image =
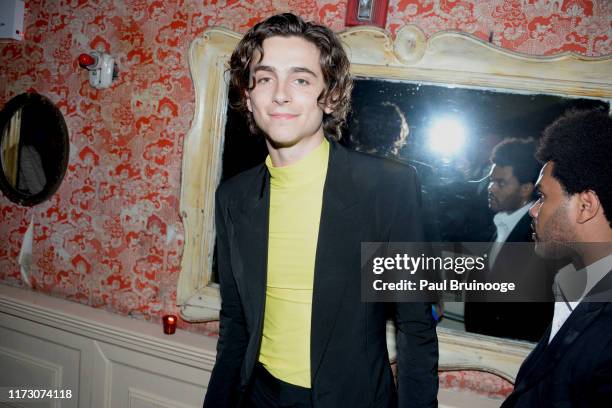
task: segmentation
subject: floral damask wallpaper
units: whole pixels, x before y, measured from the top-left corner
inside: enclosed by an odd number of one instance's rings
[[[242,32],[269,14],[293,10],[308,19],[320,21],[338,31],[344,29],[346,0],[99,0],[26,0],[25,40],[0,42],[0,107],[17,94],[31,90],[48,96],[61,110],[69,127],[71,148],[68,172],[58,192],[48,201],[32,208],[17,207],[0,194],[0,282],[25,287],[17,260],[27,226],[33,225],[33,271],[29,284],[36,290],[137,318],[158,321],[162,313],[173,310],[184,235],[179,215],[180,177],[183,139],[189,128],[194,109],[194,93],[187,62],[188,45],[208,27],[218,25]],[[390,0],[387,30],[393,32],[406,23],[416,23],[428,35],[447,28],[465,31],[509,49],[543,56],[570,50],[587,56],[600,56],[612,53],[612,1],[602,0]],[[88,85],[86,72],[77,66],[77,56],[90,48],[109,52],[117,59],[119,78],[110,89],[96,90]],[[200,327],[182,324],[191,330],[204,330]]]

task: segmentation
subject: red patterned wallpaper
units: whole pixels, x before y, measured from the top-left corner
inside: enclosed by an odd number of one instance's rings
[[[97,1],[75,0],[27,0],[24,42],[0,42],[0,106],[19,93],[32,90],[47,96],[59,106],[65,117],[70,133],[71,150],[69,168],[63,183],[54,198],[31,209],[14,205],[0,194],[0,282],[16,286],[24,286],[17,261],[24,233],[33,219],[33,272],[31,284],[37,290],[121,314],[158,321],[162,312],[173,310],[184,235],[179,216],[180,174],[183,138],[189,129],[194,109],[194,94],[187,62],[188,45],[209,26],[220,25],[241,32],[272,13],[290,10],[330,26],[335,30],[343,30],[346,2],[342,0],[162,0]],[[605,0],[391,0],[387,25],[391,32],[408,22],[419,25],[427,35],[449,28],[468,32],[512,50],[541,55],[573,51],[593,57],[612,53],[612,2]],[[119,66],[119,80],[108,90],[95,90],[88,85],[85,71],[77,67],[76,56],[91,48],[113,53]]]

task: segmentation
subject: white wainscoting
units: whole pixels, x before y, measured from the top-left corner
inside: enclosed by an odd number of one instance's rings
[[[141,321],[39,293],[0,284],[0,391],[3,387],[71,390],[73,397],[65,400],[43,401],[36,404],[18,403],[3,403],[0,395],[0,407],[73,408],[200,408],[215,360],[216,339],[179,330],[172,336],[163,335],[161,325]],[[503,347],[498,352],[506,355],[507,361],[483,353],[485,340],[473,339],[468,342],[460,336],[439,330],[442,366],[470,369],[482,366],[501,373],[515,370],[517,356],[507,355],[513,348]],[[439,396],[440,406],[445,408],[458,407],[483,408],[498,407],[502,402],[473,394],[441,389]],[[474,364],[474,359],[481,363]]]
[[[0,406],[28,406],[62,408],[82,407],[87,408],[200,408],[214,362],[216,339],[179,330],[172,336],[163,334],[161,325],[137,320],[31,291],[0,285],[0,387],[55,389],[72,390],[72,399],[40,402],[34,405],[21,402],[10,404],[0,402]]]

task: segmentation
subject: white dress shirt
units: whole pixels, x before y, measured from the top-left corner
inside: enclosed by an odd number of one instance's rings
[[[563,268],[556,274],[554,285],[559,287],[563,293],[567,294],[579,288],[583,288],[581,295],[576,301],[565,301],[555,302],[553,319],[549,341],[550,343],[572,312],[589,292],[612,268],[612,254],[611,254],[577,271],[571,263]]]
[[[491,266],[493,265],[498,254],[502,246],[501,243],[504,243],[512,231],[524,215],[525,215],[534,202],[530,202],[511,213],[503,212],[499,212],[494,216],[493,221],[497,231],[495,243],[492,247],[489,256]]]

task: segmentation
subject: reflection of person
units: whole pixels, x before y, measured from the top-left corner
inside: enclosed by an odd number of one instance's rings
[[[398,398],[401,406],[435,406],[437,390],[437,341],[428,303],[404,303],[393,306],[399,331],[397,339],[399,354],[398,393],[395,389],[385,342],[385,324],[389,305],[360,302],[360,243],[370,241],[422,241],[423,234],[419,218],[417,182],[412,168],[347,150],[335,142],[349,106],[351,84],[348,59],[334,33],[322,26],[305,22],[290,13],[271,17],[253,27],[240,41],[230,60],[231,81],[243,97],[239,103],[253,129],[264,135],[269,154],[266,162],[223,183],[218,189],[216,207],[217,245],[222,306],[216,359],[203,406],[208,407],[248,406],[253,407],[337,407],[396,406]]]
[[[490,159],[491,153],[495,146],[499,144],[504,138],[497,133],[486,133],[475,133],[473,137],[476,141],[475,146],[478,147],[470,151],[466,159],[470,164],[471,169],[467,172],[466,176],[469,180],[461,192],[466,201],[465,207],[468,209],[465,220],[454,240],[470,242],[488,242],[495,233],[495,226],[493,222],[494,213],[490,208],[488,204],[488,189],[492,165]],[[452,202],[457,205],[456,201]]]
[[[381,155],[387,157],[397,158],[400,150],[407,142],[409,131],[408,123],[404,114],[401,110],[395,103],[385,101],[380,104],[367,104],[362,107],[356,108],[353,117],[350,141],[355,150],[362,151],[368,153]]]
[[[489,208],[495,213],[494,220],[496,231],[491,240],[493,244],[489,253],[490,270],[486,280],[495,280],[495,277],[511,276],[517,279],[519,274],[529,275],[529,283],[541,287],[545,291],[552,286],[552,274],[546,272],[545,263],[535,255],[521,259],[515,259],[520,248],[513,247],[512,243],[521,242],[531,242],[531,219],[527,211],[532,204],[534,187],[540,167],[535,157],[535,142],[531,139],[506,139],[495,147],[491,156],[492,166],[488,191]],[[552,316],[552,303],[491,302],[487,303],[467,301],[465,307],[465,323],[466,331],[501,337],[537,341],[545,330]]]
[[[359,0],[358,11],[358,19],[363,20],[371,20],[372,16],[372,6],[373,0]]]
[[[17,182],[17,188],[29,194],[36,194],[42,191],[46,183],[46,178],[42,163],[41,156],[34,146],[30,145],[21,145],[19,153],[19,170]]]
[[[349,147],[357,151],[375,155],[405,163],[415,168],[419,179],[422,183],[421,197],[423,204],[422,216],[426,234],[426,240],[432,242],[439,241],[439,233],[437,225],[437,204],[433,199],[432,191],[429,187],[434,174],[432,167],[427,164],[413,160],[406,160],[402,158],[401,151],[408,142],[410,131],[408,121],[405,115],[397,104],[387,101],[379,103],[366,103],[352,107],[350,133],[347,143]]]
[[[546,129],[537,157],[544,163],[536,186],[541,196],[530,210],[535,229],[536,252],[546,257],[571,254],[566,249],[574,246],[572,263],[586,265],[582,270],[590,278],[581,300],[556,302],[552,324],[520,368],[514,390],[501,407],[608,407],[612,398],[612,305],[608,302],[591,302],[592,298],[610,287],[612,279],[612,168],[609,163],[612,149],[612,120],[604,111],[569,112]],[[563,298],[563,286],[558,290]]]
[[[434,173],[430,165],[414,161],[405,161],[400,158],[400,151],[406,144],[410,132],[407,118],[398,105],[387,100],[380,103],[367,103],[361,106],[353,106],[351,116],[351,123],[349,139],[349,146],[357,151],[375,155],[409,164],[416,169],[420,181],[428,179]],[[430,237],[437,232],[436,225],[434,221],[436,206],[431,198],[431,194],[426,185],[422,185],[421,194],[421,200],[423,204],[422,215],[426,241],[438,241]],[[443,307],[441,302],[436,302],[432,307],[432,313],[436,321],[440,320],[443,315]],[[392,338],[388,338],[389,352],[392,362],[395,358],[395,345]],[[388,333],[394,333],[394,326],[390,323]]]

